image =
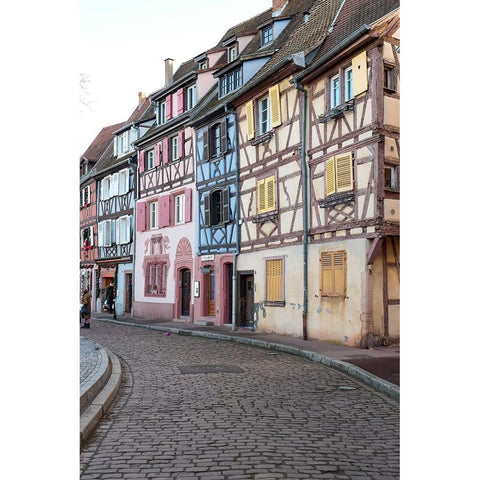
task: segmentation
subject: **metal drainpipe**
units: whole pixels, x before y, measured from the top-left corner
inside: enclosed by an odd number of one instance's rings
[[[136,244],[136,214],[137,208],[136,201],[139,194],[139,187],[140,183],[139,174],[139,155],[140,149],[136,146],[136,162],[129,162],[133,167],[134,171],[136,169],[134,176],[134,187],[133,202],[134,206],[133,211],[133,240],[132,271],[132,298],[130,307],[132,320],[134,317],[134,304],[135,282],[136,274],[135,276]],[[136,182],[136,189],[135,186],[135,180]]]
[[[302,317],[303,337],[304,341],[308,339],[307,328],[308,298],[308,194],[307,189],[308,185],[307,178],[306,151],[306,116],[307,92],[304,87],[299,85],[297,79],[294,79],[294,86],[298,91],[302,92],[302,115],[301,154],[301,162],[303,186],[303,306]]]
[[[240,209],[239,174],[239,163],[238,140],[238,123],[237,125],[238,118],[236,109],[230,110],[225,106],[226,114],[231,113],[234,117],[235,147],[236,157],[237,155],[236,164],[235,182],[236,192],[235,207],[236,215],[234,220],[236,232],[236,242],[235,251],[233,255],[232,289],[232,331],[236,331],[237,303],[237,292],[238,288],[237,275],[237,264],[240,247],[240,230],[239,217]]]

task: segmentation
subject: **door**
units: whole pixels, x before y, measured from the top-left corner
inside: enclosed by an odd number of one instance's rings
[[[191,272],[187,269],[183,269],[181,272],[181,296],[182,300],[181,305],[181,316],[190,316],[191,290]]]
[[[128,272],[125,276],[126,293],[125,298],[125,313],[131,313],[132,299],[133,289],[132,278],[132,274]]]
[[[207,275],[208,294],[207,301],[207,316],[215,316],[215,276],[213,266],[210,271]]]
[[[253,274],[241,274],[240,277],[240,313],[239,326],[254,326],[254,317],[253,313],[254,303],[254,278]]]

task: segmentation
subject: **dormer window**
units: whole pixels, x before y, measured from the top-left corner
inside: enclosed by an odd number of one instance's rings
[[[273,24],[272,24],[262,28],[261,33],[261,45],[264,46],[272,42],[273,40]]]
[[[189,110],[193,108],[196,104],[197,99],[196,86],[195,85],[188,87],[186,90],[186,110]]]
[[[159,106],[159,124],[162,124],[166,122],[166,102],[164,101],[165,102],[161,102]]]
[[[219,97],[222,97],[236,90],[242,86],[242,71],[241,66],[221,76],[219,80]]]
[[[205,61],[201,61],[198,66],[199,70],[206,70],[208,66],[208,64],[206,60]]]
[[[237,57],[237,47],[238,46],[234,45],[227,48],[227,60],[229,63],[234,61]]]

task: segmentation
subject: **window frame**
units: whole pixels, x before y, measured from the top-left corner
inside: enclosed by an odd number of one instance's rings
[[[271,118],[270,99],[268,94],[259,98],[257,102],[257,113],[256,117],[258,133],[259,136],[263,135],[267,133],[272,130],[271,122]],[[266,108],[263,107],[262,104],[266,104]],[[262,118],[262,114],[266,116],[266,118]]]
[[[187,111],[193,109],[196,104],[197,96],[196,89],[196,85],[192,85],[186,88],[186,109]]]
[[[353,69],[351,65],[343,70],[344,86],[344,101],[347,102],[350,100],[354,98],[353,91]]]
[[[155,258],[153,259],[146,259],[144,274],[144,292],[145,296],[166,297],[168,281],[167,282],[169,263],[166,259],[161,259]],[[156,287],[156,292],[154,292],[154,287]]]
[[[165,100],[159,103],[159,124],[161,125],[165,123],[166,123],[166,115],[167,111],[166,106],[166,102]]]
[[[123,195],[129,192],[130,188],[130,181],[129,183],[130,177],[130,172],[128,168],[124,169],[123,169],[118,172],[118,195]]]
[[[204,203],[205,225],[212,228],[219,228],[230,222],[230,191],[228,186],[215,189],[205,194]],[[213,218],[213,214],[215,211],[215,218]]]
[[[243,84],[243,73],[242,68],[243,67],[239,66],[220,76],[218,80],[218,85],[219,99],[239,89]]]
[[[278,211],[277,210],[277,179],[275,174],[257,179],[256,183],[257,205],[257,215],[274,212]],[[271,201],[269,201],[269,193],[270,189],[269,185],[271,185]],[[261,190],[263,184],[263,193]],[[263,208],[260,208],[263,202]]]
[[[154,149],[153,149],[146,151],[145,166],[145,171],[152,170],[155,166],[155,158]]]
[[[268,25],[267,25],[261,29],[261,45],[262,47],[267,45],[273,42],[273,23]]]
[[[174,161],[179,160],[180,156],[179,155],[179,137],[180,136],[176,135],[174,136],[169,138],[170,150],[170,155],[171,161]]]
[[[397,88],[397,79],[396,70],[395,66],[384,62],[384,75],[383,88],[390,92],[396,92]]]
[[[156,200],[148,202],[148,222],[149,230],[158,229],[159,227],[159,221],[158,217],[159,213],[158,207],[159,209],[159,204],[158,200]]]
[[[123,215],[117,219],[118,236],[117,243],[120,244],[126,244],[130,243],[132,239],[131,228],[131,215]]]
[[[174,207],[174,224],[177,225],[185,224],[185,209],[186,203],[185,192],[184,192],[174,195],[173,203]]]
[[[384,168],[384,188],[388,190],[398,192],[399,190],[399,165],[385,165]],[[387,170],[390,171],[390,185],[387,185],[387,173],[386,175]]]

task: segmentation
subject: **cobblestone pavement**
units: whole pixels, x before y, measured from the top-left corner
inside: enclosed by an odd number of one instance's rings
[[[319,479],[382,480],[399,478],[399,404],[328,367],[301,358],[249,346],[173,334],[169,335],[150,330],[99,322],[81,334],[115,353],[121,361],[123,374],[120,392],[110,411],[102,420],[80,455],[81,479],[199,479],[203,480],[238,479]]]

